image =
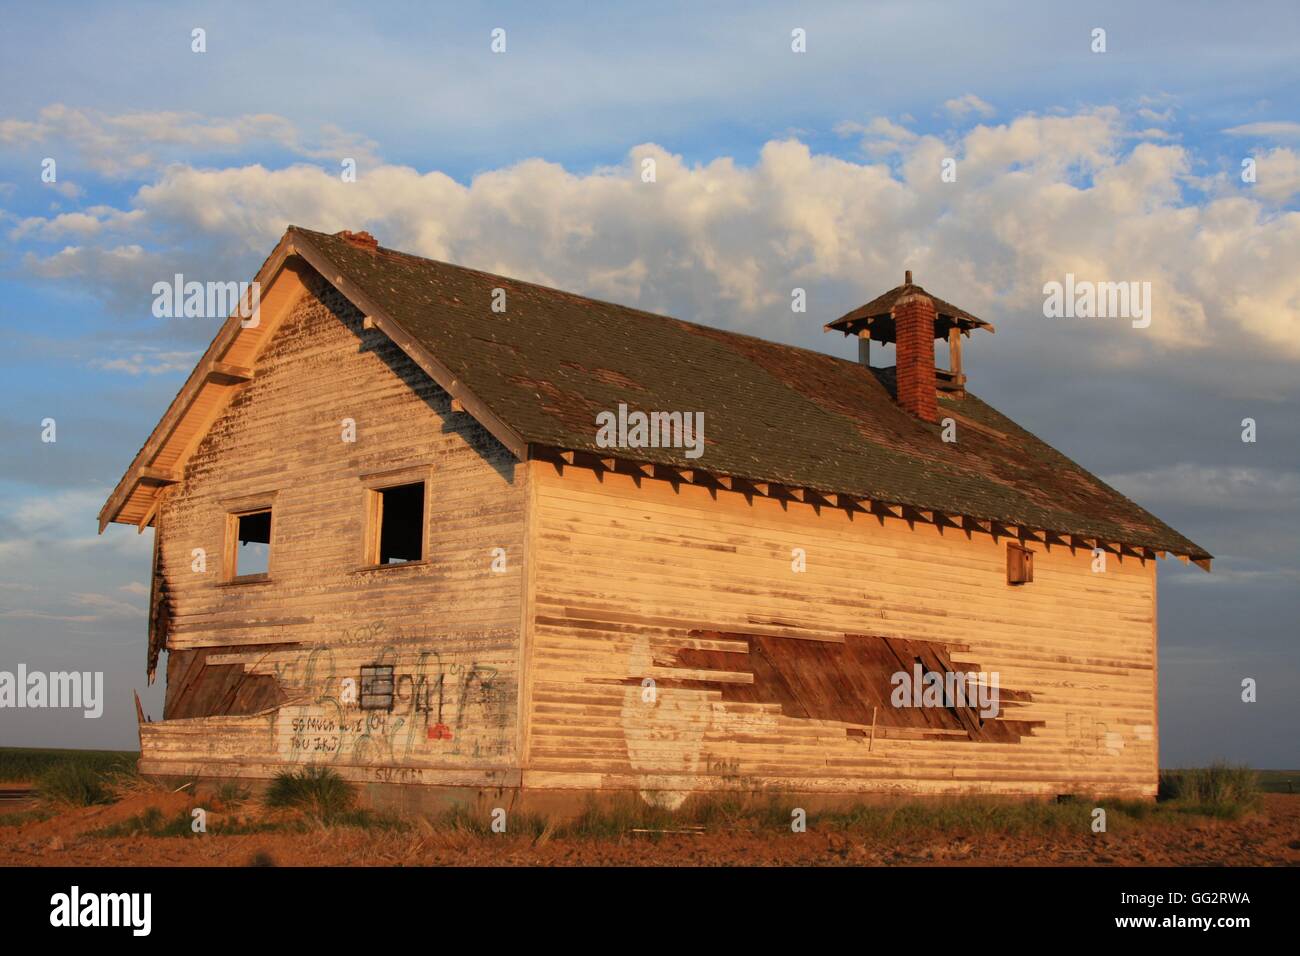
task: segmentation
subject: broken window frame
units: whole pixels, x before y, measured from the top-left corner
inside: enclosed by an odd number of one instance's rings
[[[433,465],[422,465],[362,476],[361,480],[364,488],[364,534],[361,558],[361,570],[387,570],[425,565],[429,559],[429,540]],[[415,559],[391,563],[380,563],[382,543],[384,492],[417,483],[423,485],[422,513],[420,535],[420,557]]]
[[[225,539],[223,557],[223,583],[232,584],[254,583],[267,581],[271,578],[274,547],[273,541],[276,524],[275,520],[274,495],[248,500],[242,500],[238,503],[226,503]],[[270,526],[268,534],[266,570],[247,574],[239,573],[239,550],[240,546],[239,527],[241,518],[264,513],[270,515]]]

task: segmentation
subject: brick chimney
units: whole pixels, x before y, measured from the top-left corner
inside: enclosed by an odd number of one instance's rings
[[[895,323],[896,345],[896,394],[898,403],[907,411],[925,421],[938,424],[939,418],[936,392],[935,335],[936,309],[933,300],[921,290],[911,291],[911,271],[906,273],[905,293],[896,300],[891,311]]]
[[[920,285],[914,285],[910,269],[903,283],[824,326],[825,331],[836,331],[859,338],[859,362],[869,366],[870,341],[896,344],[896,395],[898,404],[917,417],[932,424],[940,421],[936,391],[956,399],[965,398],[965,380],[961,358],[962,338],[979,329],[994,332],[993,325],[944,300],[931,297]],[[950,369],[935,369],[935,336],[947,337]]]
[[[354,232],[347,230],[343,230],[335,234],[335,235],[356,247],[370,251],[377,251],[378,247],[378,242],[376,238],[367,231]]]

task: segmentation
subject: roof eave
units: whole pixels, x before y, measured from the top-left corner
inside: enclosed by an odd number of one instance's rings
[[[103,533],[109,523],[118,522],[121,509],[144,479],[161,447],[183,419],[198,393],[239,333],[242,319],[237,308],[225,321],[166,411],[130,464],[99,512],[99,533]],[[290,234],[287,230],[254,278],[261,288],[268,288],[279,274],[292,251]]]
[[[940,525],[953,525],[958,518],[964,531],[983,530],[999,537],[1044,541],[1050,536],[1071,549],[1085,547],[1124,553],[1124,548],[1145,560],[1169,555],[1210,572],[1213,556],[1189,541],[1191,547],[1131,540],[1122,535],[1041,527],[1002,517],[993,517],[950,508],[938,508],[915,501],[888,500],[830,488],[817,488],[785,482],[770,476],[745,475],[702,468],[686,463],[668,463],[611,454],[607,451],[566,447],[545,443],[530,443],[529,458],[574,467],[600,468],[611,471],[621,470],[643,477],[705,485],[722,479],[734,489],[743,486],[746,494],[803,501],[811,496],[845,510],[858,510]]]
[[[291,256],[297,256],[330,283],[384,333],[519,460],[528,458],[528,443],[485,404],[439,360],[372,299],[357,283],[346,278],[336,263],[316,246],[310,236],[291,224],[254,279],[262,290],[269,290]],[[99,534],[111,523],[137,524],[141,532],[151,521],[155,510],[151,507],[139,522],[121,517],[122,510],[141,485],[151,483],[158,477],[154,466],[157,455],[185,417],[202,387],[214,376],[229,378],[236,373],[221,360],[242,330],[238,309],[226,320],[157,425],[107,499],[98,516]],[[158,484],[167,484],[179,480],[178,476]]]

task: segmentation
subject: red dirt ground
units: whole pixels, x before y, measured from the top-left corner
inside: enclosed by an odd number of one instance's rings
[[[1120,866],[1193,865],[1300,865],[1300,795],[1265,794],[1259,811],[1237,821],[1194,818],[1174,823],[1145,824],[1113,833],[991,834],[924,833],[904,839],[894,835],[816,832],[777,835],[721,832],[653,837],[631,834],[615,839],[577,838],[534,839],[520,835],[481,835],[420,829],[399,833],[340,828],[308,832],[184,837],[94,837],[88,832],[131,817],[154,805],[169,819],[191,804],[184,794],[152,793],[133,796],[109,806],[78,809],[44,821],[0,827],[0,866],[100,866],[395,865],[516,866],[917,865],[1116,865]]]

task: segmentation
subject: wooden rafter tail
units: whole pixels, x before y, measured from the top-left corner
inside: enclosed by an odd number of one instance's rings
[[[936,525],[942,530],[943,527],[950,527],[960,530],[963,528],[963,522],[960,515],[953,515],[939,511],[933,512]]]
[[[1196,558],[1192,559],[1192,563],[1193,563],[1207,572],[1211,571],[1212,558],[1208,557]]]
[[[213,361],[207,371],[207,379],[218,384],[241,384],[252,380],[254,376],[254,371],[251,367],[234,364],[222,361]]]
[[[804,499],[805,503],[818,507],[838,507],[832,500],[832,496],[815,489],[808,488],[803,490],[805,495]]]
[[[693,469],[694,483],[716,491],[718,489],[731,490],[732,486],[729,476],[719,475],[712,472],[700,469]]]
[[[881,517],[889,517],[901,519],[904,517],[902,506],[877,500],[871,500],[871,509],[873,513]]]
[[[534,459],[552,464],[559,471],[565,467],[565,462],[560,453],[560,449],[548,446],[534,444],[529,446],[529,456]]]
[[[755,483],[740,477],[732,476],[732,490],[751,498],[757,496],[762,497],[766,497],[768,493],[768,485],[765,483]]]
[[[142,534],[147,527],[154,521],[161,503],[163,497],[157,496],[149,508],[137,524],[137,533]]]
[[[901,507],[901,517],[911,525],[919,523],[930,523],[932,512],[925,511],[909,505],[905,505]]]
[[[150,467],[141,467],[137,473],[137,481],[148,484],[161,485],[167,485],[179,483],[182,475],[173,470]]]
[[[835,506],[851,513],[857,511],[869,513],[871,504],[870,499],[862,498],[858,496],[845,494],[835,494]]]
[[[651,464],[651,473],[653,477],[659,480],[667,481],[674,486],[690,482],[683,475],[683,470],[673,465],[657,464]]]

